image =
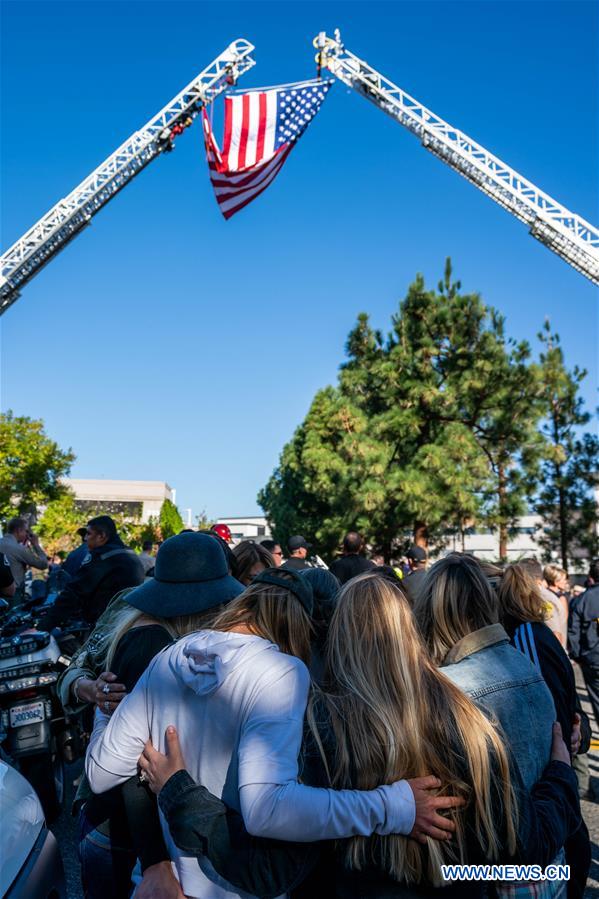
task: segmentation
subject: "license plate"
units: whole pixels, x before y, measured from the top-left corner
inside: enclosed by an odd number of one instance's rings
[[[43,702],[38,702],[33,704],[16,706],[10,708],[10,726],[14,728],[29,724],[35,722],[45,720],[45,711]]]

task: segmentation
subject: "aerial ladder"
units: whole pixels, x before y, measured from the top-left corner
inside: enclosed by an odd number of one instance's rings
[[[208,105],[256,63],[251,54],[255,47],[245,39],[238,39],[232,43],[145,125],[127,140],[65,198],[61,200],[12,246],[1,258],[0,293],[0,316],[18,298],[20,289],[90,223],[94,215],[101,209],[157,156],[174,148],[174,139],[191,124],[202,108]]]
[[[323,66],[341,81],[372,102],[418,137],[423,146],[515,216],[529,226],[531,234],[594,283],[599,285],[599,230],[555,200],[458,129],[450,125],[372,67],[345,48],[336,29],[334,39],[321,32],[314,40],[314,47],[319,51],[316,57],[319,73]]]

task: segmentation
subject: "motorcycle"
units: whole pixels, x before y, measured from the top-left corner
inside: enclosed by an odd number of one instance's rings
[[[33,630],[36,615],[30,601],[11,609],[6,602],[0,614],[0,743],[3,756],[24,775],[37,792],[47,821],[52,821],[60,812],[65,796],[65,762],[72,762],[84,753],[84,741],[79,721],[65,713],[56,692],[56,683],[61,673],[69,664],[70,658],[64,655],[55,637],[50,633]],[[75,640],[81,629],[75,626],[63,635]]]

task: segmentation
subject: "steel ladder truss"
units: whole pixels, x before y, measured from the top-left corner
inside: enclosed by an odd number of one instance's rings
[[[237,39],[197,76],[152,119],[126,141],[64,199],[60,201],[6,252],[1,258],[0,295],[0,316],[18,298],[20,288],[32,278],[89,223],[96,213],[154,159],[163,152],[173,149],[175,136],[189,126],[202,107],[209,104],[256,63],[251,56],[254,46],[245,39]]]
[[[594,283],[599,285],[599,230],[549,196],[458,129],[451,126],[365,62],[346,49],[337,30],[333,39],[321,32],[314,40],[314,46],[320,51],[315,59],[341,81],[361,94],[412,132],[421,140],[423,146],[530,227],[531,234]]]

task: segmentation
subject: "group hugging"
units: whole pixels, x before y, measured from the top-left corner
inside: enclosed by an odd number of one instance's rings
[[[543,597],[523,565],[490,570],[470,555],[452,553],[431,566],[412,606],[392,570],[372,568],[341,585],[329,570],[264,567],[246,587],[231,575],[230,549],[212,534],[186,532],[164,541],[157,554],[154,577],[115,597],[60,685],[64,706],[77,707],[84,680],[96,679],[94,724],[78,795],[82,873],[86,897],[154,899],[261,897],[364,899],[370,897],[582,896],[590,864],[589,836],[581,815],[573,756],[588,749],[569,658],[544,623]],[[443,865],[476,864],[570,864],[570,880],[548,881],[444,880]]]

